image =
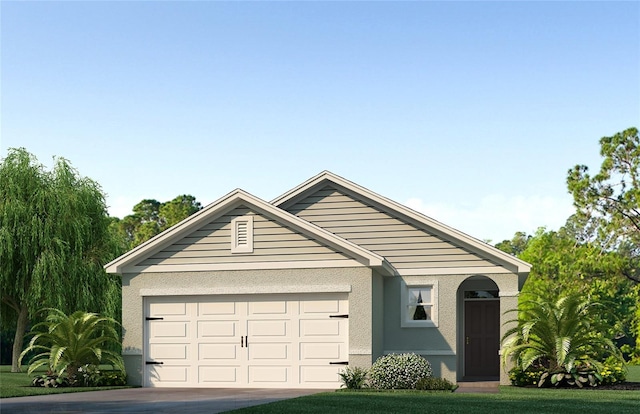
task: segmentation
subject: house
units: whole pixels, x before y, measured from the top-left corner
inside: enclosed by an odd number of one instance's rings
[[[171,228],[106,265],[107,272],[122,276],[123,352],[130,384],[155,387],[238,387],[339,388],[338,372],[347,366],[369,367],[381,354],[414,352],[430,360],[435,375],[454,381],[494,377],[509,382],[499,363],[499,339],[505,329],[505,312],[517,306],[517,297],[529,272],[530,265],[491,246],[325,170],[269,203],[239,189],[231,192]]]

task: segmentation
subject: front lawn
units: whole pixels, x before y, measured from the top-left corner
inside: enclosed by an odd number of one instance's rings
[[[0,398],[28,396],[37,395],[54,394],[74,392],[92,391],[112,389],[123,388],[130,388],[128,387],[75,387],[53,388],[49,388],[31,387],[31,378],[26,374],[27,366],[23,367],[23,372],[19,373],[11,373],[11,366],[0,366]]]
[[[323,413],[327,412],[352,413],[453,413],[495,413],[499,414],[530,413],[534,414],[545,413],[580,414],[602,412],[614,412],[618,414],[637,414],[640,410],[640,391],[615,391],[597,390],[520,388],[507,386],[501,387],[499,394],[472,394],[413,392],[329,392],[232,411],[236,414],[259,413],[263,414],[298,413]]]

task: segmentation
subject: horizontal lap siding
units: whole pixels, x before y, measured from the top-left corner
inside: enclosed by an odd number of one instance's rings
[[[141,263],[141,266],[160,265],[224,264],[241,262],[245,263],[260,262],[325,261],[350,260],[347,256],[319,243],[276,222],[243,207],[235,209],[205,225],[182,239],[156,253]],[[231,253],[231,219],[246,215],[253,215],[254,249],[253,253]]]
[[[330,187],[325,187],[288,208],[288,211],[342,237],[385,257],[393,266],[400,269],[437,268],[444,267],[460,268],[496,265],[462,248],[417,228],[370,205],[363,201]]]

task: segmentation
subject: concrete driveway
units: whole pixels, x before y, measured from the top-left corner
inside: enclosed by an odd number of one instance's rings
[[[66,414],[79,413],[136,413],[209,414],[223,412],[256,405],[333,390],[285,389],[237,389],[203,388],[132,388],[128,389],[73,393],[0,399],[0,413]]]

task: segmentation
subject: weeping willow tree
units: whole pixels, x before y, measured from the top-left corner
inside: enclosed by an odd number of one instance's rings
[[[50,171],[46,170],[33,155],[22,149],[9,149],[7,157],[0,162],[0,269],[1,321],[3,326],[14,325],[16,329],[12,353],[12,372],[19,372],[18,359],[23,347],[25,332],[37,310],[44,307],[56,308],[68,313],[78,310],[97,312],[110,317],[119,316],[120,298],[119,281],[104,272],[102,265],[114,256],[115,242],[109,231],[109,222],[104,195],[96,182],[80,176],[67,160],[59,157]]]

